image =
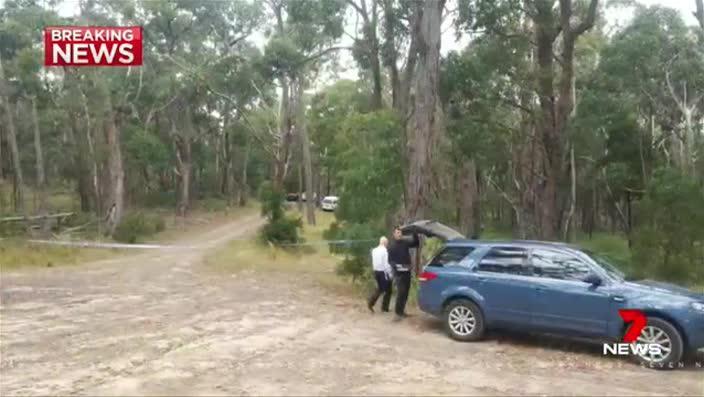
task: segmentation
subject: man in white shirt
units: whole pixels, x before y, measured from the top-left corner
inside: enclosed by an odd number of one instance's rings
[[[368,301],[368,307],[371,312],[374,312],[374,307],[380,295],[383,293],[382,308],[382,312],[388,312],[389,308],[392,291],[392,272],[391,267],[388,261],[388,255],[387,248],[388,242],[387,238],[382,236],[379,241],[379,245],[372,250],[371,252],[374,275],[377,285],[376,289],[370,297]]]

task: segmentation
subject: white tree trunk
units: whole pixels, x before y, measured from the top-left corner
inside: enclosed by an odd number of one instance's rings
[[[107,231],[110,235],[114,234],[116,227],[120,223],[124,210],[124,169],[120,144],[120,138],[121,132],[117,125],[115,110],[112,105],[112,101],[109,94],[106,99],[107,103],[105,119],[105,130],[106,142],[108,150],[108,164],[109,186],[108,196],[111,207]]]
[[[43,216],[47,214],[49,209],[48,206],[46,186],[46,181],[41,138],[41,133],[36,104],[36,97],[31,97],[32,114],[32,118],[34,126],[34,143],[36,162],[35,160],[36,170],[36,186],[39,197],[39,203],[38,214]],[[42,221],[42,231],[44,234],[48,233],[50,225],[47,218]]]
[[[16,132],[12,107],[8,97],[0,97],[3,103],[7,122],[6,126],[7,138],[10,149],[14,178],[14,195],[15,211],[21,215],[25,215],[25,201],[23,175],[21,167],[21,162],[16,137]],[[2,62],[0,58],[0,81],[4,82],[5,78]]]
[[[296,123],[296,131],[299,137],[302,147],[302,158],[304,175],[306,200],[306,217],[308,225],[316,225],[315,214],[316,202],[313,187],[313,176],[310,144],[305,117],[305,105],[303,101],[304,81],[300,77],[297,83],[296,96],[297,114]]]

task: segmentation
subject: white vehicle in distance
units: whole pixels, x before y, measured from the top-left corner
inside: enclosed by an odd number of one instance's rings
[[[321,206],[322,210],[327,211],[335,211],[338,205],[338,200],[340,199],[336,196],[327,196],[322,199]]]

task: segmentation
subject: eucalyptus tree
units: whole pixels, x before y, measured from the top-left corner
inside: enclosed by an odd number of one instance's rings
[[[267,43],[264,56],[264,64],[271,76],[278,80],[281,93],[278,115],[278,127],[275,133],[275,140],[272,178],[275,188],[281,189],[289,171],[293,144],[297,138],[300,145],[304,170],[307,201],[306,217],[309,224],[315,224],[313,181],[310,142],[306,125],[305,105],[303,93],[308,86],[308,79],[322,67],[321,63],[342,48],[334,45],[335,41],[342,35],[342,27],[344,19],[345,2],[341,0],[268,0],[268,4],[275,21],[274,32]]]

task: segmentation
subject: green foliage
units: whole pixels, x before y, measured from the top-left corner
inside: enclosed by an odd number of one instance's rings
[[[142,212],[135,212],[125,215],[117,227],[113,236],[114,239],[120,242],[132,244],[139,242],[143,238],[148,237],[165,230],[165,223],[162,217],[158,215],[150,214]]]
[[[149,131],[140,129],[130,133],[125,145],[126,151],[128,158],[128,162],[141,169],[153,169],[156,171],[161,171],[165,170],[169,167],[171,156],[168,147],[161,141],[157,135]]]
[[[264,242],[269,242],[275,245],[282,245],[299,243],[303,240],[299,235],[301,229],[303,225],[301,219],[288,216],[283,217],[275,220],[271,220],[263,226],[260,232],[260,239]]]
[[[262,63],[268,75],[272,77],[277,77],[294,72],[304,63],[304,57],[295,45],[290,39],[282,37],[276,37],[267,43]]]
[[[605,258],[628,276],[637,278],[643,274],[633,267],[632,256],[626,236],[617,234],[605,233],[597,233],[592,236],[578,236],[578,245],[593,252]]]
[[[177,202],[176,192],[172,191],[155,191],[142,195],[140,198],[140,202],[144,207],[148,208],[152,208],[175,207]]]
[[[275,245],[295,244],[303,240],[299,234],[303,225],[301,219],[288,216],[284,213],[284,193],[278,189],[274,188],[271,183],[266,183],[261,186],[259,195],[262,206],[262,215],[266,217],[268,221],[261,229],[259,235],[261,241],[271,243]]]
[[[351,277],[353,282],[363,279],[368,278],[371,273],[371,267],[368,259],[356,256],[347,256],[336,266],[336,274],[346,277]]]
[[[343,123],[343,133],[334,143],[337,155],[332,159],[331,164],[338,172],[339,193],[340,199],[336,215],[337,220],[324,234],[324,238],[331,240],[355,240],[349,243],[330,245],[331,252],[346,255],[337,268],[338,274],[349,276],[354,280],[368,277],[371,271],[370,258],[370,251],[377,243],[380,236],[384,234],[384,218],[398,207],[398,199],[402,194],[402,166],[401,143],[402,129],[399,121],[393,113],[386,111],[379,111],[365,114],[349,113]]]
[[[701,282],[704,278],[704,205],[704,189],[691,178],[682,175],[677,171],[669,169],[662,169],[656,172],[644,198],[639,204],[638,209],[642,220],[635,233],[634,260],[640,274],[651,274],[663,279],[686,282]]]
[[[371,277],[371,271],[370,252],[372,248],[378,244],[378,239],[383,233],[382,227],[375,227],[368,223],[346,223],[342,224],[335,222],[323,233],[323,237],[328,240],[353,240],[348,243],[341,243],[330,244],[330,251],[333,253],[344,254],[344,258],[337,266],[336,271],[339,275],[352,277],[353,281],[360,279]]]
[[[343,126],[344,134],[336,141],[341,150],[335,161],[335,167],[338,171],[339,194],[340,200],[336,215],[338,219],[350,222],[364,222],[374,219],[382,219],[397,208],[399,199],[402,195],[402,183],[403,182],[401,144],[402,129],[399,121],[394,114],[387,110],[364,114],[354,114],[347,118]]]
[[[228,208],[228,204],[227,200],[221,198],[211,197],[207,197],[206,199],[200,200],[198,204],[200,208],[208,212],[225,212]]]
[[[262,206],[261,214],[269,220],[276,220],[282,218],[284,214],[283,204],[285,199],[285,195],[281,190],[274,188],[271,182],[266,182],[260,187],[259,196]]]

